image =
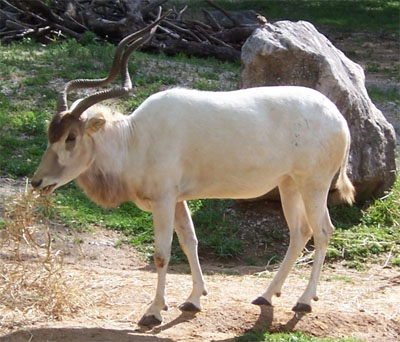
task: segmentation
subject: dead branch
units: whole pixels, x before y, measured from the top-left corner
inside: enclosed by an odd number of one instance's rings
[[[168,1],[169,0],[155,0],[148,5],[142,9],[142,16],[145,17],[150,13],[152,12],[160,6]]]
[[[189,30],[178,25],[176,25],[171,22],[167,20],[166,19],[163,23],[163,25],[167,27],[187,36],[188,37],[192,38],[192,40],[202,43],[204,41],[198,37],[198,32],[194,33],[193,31]]]
[[[177,40],[169,43],[166,43],[163,51],[167,54],[173,55],[179,53],[184,53],[188,55],[193,56],[204,58],[212,57],[223,61],[227,61],[234,62],[240,60],[240,51],[231,47],[219,46],[208,44],[204,44],[192,41]]]
[[[80,39],[83,33],[89,30],[104,38],[116,43],[127,35],[149,24],[155,17],[155,9],[169,1],[167,0],[56,0],[49,2],[41,0],[2,0],[0,12],[0,37],[2,44],[28,37],[46,43],[65,36]],[[196,19],[186,20],[182,18],[188,6],[175,10],[175,15],[165,20],[159,27],[153,39],[144,46],[159,51],[164,51],[169,54],[180,53],[206,57],[210,56],[223,60],[239,60],[241,45],[255,27],[240,24],[233,16],[211,0],[204,1],[224,14],[233,24],[233,28],[224,28],[209,11],[204,9],[204,22]]]
[[[206,19],[213,28],[217,31],[221,31],[222,29],[222,28],[212,14],[208,11],[204,9],[202,10]]]
[[[210,0],[204,0],[206,3],[220,11],[232,22],[234,26],[240,26],[240,22],[235,18],[228,13],[227,11],[217,4]]]
[[[182,18],[183,13],[185,12],[188,7],[186,4],[182,9],[178,11],[174,6],[174,13],[176,14],[176,18],[174,19],[178,20],[181,20]]]

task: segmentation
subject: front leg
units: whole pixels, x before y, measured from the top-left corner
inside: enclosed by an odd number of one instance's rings
[[[188,259],[192,275],[193,284],[193,288],[192,292],[186,301],[179,307],[183,311],[200,311],[201,309],[200,297],[207,294],[207,292],[198,257],[198,243],[194,228],[189,209],[185,201],[176,204],[175,215],[175,229],[178,236],[181,247]]]
[[[175,211],[175,201],[171,199],[157,201],[152,203],[152,208],[154,229],[155,241],[155,247],[154,260],[158,276],[156,294],[154,299],[144,315],[139,322],[140,325],[147,326],[153,326],[161,324],[162,320],[161,314],[161,310],[167,310],[168,308],[165,302],[165,293],[166,275],[170,257]]]

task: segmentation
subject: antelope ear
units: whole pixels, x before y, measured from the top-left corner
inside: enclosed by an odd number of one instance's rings
[[[106,121],[103,115],[101,114],[95,114],[87,119],[86,124],[86,128],[85,126],[86,133],[91,134],[92,134],[100,130],[104,125]]]

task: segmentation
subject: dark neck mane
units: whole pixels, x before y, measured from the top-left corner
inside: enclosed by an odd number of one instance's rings
[[[88,197],[96,203],[104,207],[109,208],[116,207],[122,203],[130,200],[129,187],[124,180],[123,176],[103,173],[102,171],[95,166],[92,166],[84,173],[77,178],[78,185],[82,188]]]

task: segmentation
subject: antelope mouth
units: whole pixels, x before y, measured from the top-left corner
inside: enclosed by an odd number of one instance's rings
[[[48,195],[52,193],[56,187],[57,185],[57,183],[53,183],[55,184],[52,184],[42,188],[41,191],[43,194]]]

